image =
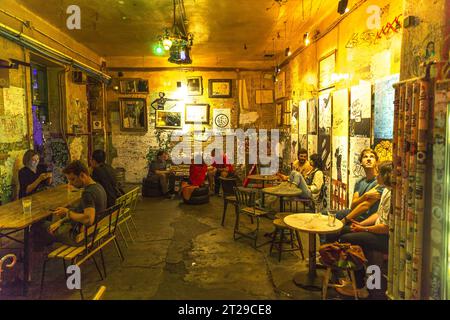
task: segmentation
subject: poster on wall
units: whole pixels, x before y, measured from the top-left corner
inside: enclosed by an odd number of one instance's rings
[[[308,150],[308,135],[304,134],[299,134],[299,149],[303,148],[304,149]]]
[[[292,163],[293,162],[296,160],[297,160],[297,153],[299,149],[299,135],[297,134],[291,134],[291,153],[290,158]]]
[[[0,116],[0,143],[8,143],[19,142],[23,140],[27,134],[27,121],[25,105],[25,90],[22,88],[11,86],[8,88],[3,88],[3,112]]]
[[[371,129],[370,125],[371,119],[371,84],[368,82],[363,82],[359,85],[351,87],[351,95],[350,118],[350,137],[370,137],[370,133]]]
[[[285,72],[283,71],[278,74],[277,79],[279,81],[275,82],[275,98],[276,100],[282,98],[286,96],[285,87]]]
[[[298,118],[299,126],[299,134],[304,135],[308,134],[307,133],[307,124],[308,120],[307,115],[307,102],[306,100],[302,100],[299,104],[299,114]]]
[[[325,89],[330,87],[333,85],[332,74],[335,73],[336,63],[336,51],[334,51],[320,59],[319,64],[319,89]]]
[[[374,107],[374,138],[377,139],[391,140],[393,137],[394,105],[395,91],[392,86],[399,81],[399,74],[395,74],[375,82]]]
[[[376,139],[374,141],[374,150],[377,154],[379,158],[378,162],[380,163],[384,161],[392,161],[393,159],[393,154],[392,156],[393,150],[393,145],[392,140],[388,140]]]
[[[221,131],[232,128],[231,127],[231,110],[228,108],[216,108],[218,109],[213,109],[213,130],[216,131]]]
[[[319,133],[330,135],[331,133],[330,131],[332,123],[331,124],[332,106],[332,98],[331,91],[327,91],[325,92],[320,94],[319,99],[318,123],[319,129]]]
[[[349,129],[348,123],[349,107],[348,103],[349,103],[348,89],[343,89],[334,92],[333,95],[333,136],[348,136],[348,127]]]
[[[332,174],[332,178],[345,184],[347,184],[348,156],[348,136],[333,136],[332,144],[333,150],[333,159]]]
[[[316,135],[317,133],[317,101],[315,98],[311,98],[313,99],[308,100],[308,127],[308,134],[311,135]]]
[[[308,155],[316,154],[317,152],[317,143],[318,139],[317,135],[308,135],[307,138],[307,145]]]
[[[365,176],[364,170],[360,163],[359,158],[361,151],[365,148],[370,148],[370,138],[356,137],[350,137],[350,147],[349,145],[350,150],[348,164],[349,162],[349,174],[350,172],[349,181],[349,197],[352,198],[354,191],[354,186],[357,180]]]
[[[318,144],[318,152],[322,159],[324,168],[324,173],[331,176],[331,129],[332,103],[331,92],[327,91],[319,96],[319,121]]]
[[[291,134],[298,134],[299,132],[299,107],[298,102],[292,102],[291,117],[290,121],[291,129]]]

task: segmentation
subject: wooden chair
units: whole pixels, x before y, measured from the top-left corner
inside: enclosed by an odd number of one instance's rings
[[[278,250],[278,261],[281,261],[282,252],[300,251],[303,261],[305,259],[304,254],[303,248],[300,236],[298,231],[291,228],[283,222],[284,217],[280,217],[277,213],[276,218],[273,222],[275,229],[272,236],[272,240],[269,252],[270,255],[274,247]],[[290,244],[290,250],[282,247],[286,244]]]
[[[95,295],[92,300],[102,300],[105,292],[106,291],[106,287],[105,286],[101,286]]]
[[[323,280],[322,295],[322,299],[325,300],[327,299],[327,294],[329,286],[330,287],[342,287],[342,285],[335,284],[331,284],[330,286],[329,282],[331,277],[332,271],[340,268],[336,268],[328,266],[327,267]],[[358,300],[358,296],[356,284],[355,274],[353,269],[344,269],[348,274],[350,278],[352,287],[354,294],[355,300]]]
[[[96,214],[94,224],[90,226],[84,226],[79,234],[75,238],[75,242],[82,244],[78,246],[63,245],[49,253],[44,261],[40,289],[40,298],[42,295],[44,285],[46,266],[48,261],[52,259],[61,259],[64,266],[64,273],[66,270],[66,264],[79,266],[88,260],[92,259],[99,274],[101,279],[103,280],[103,276],[97,263],[94,256],[98,252],[100,252],[103,269],[106,278],[106,268],[102,249],[112,242],[115,242],[117,247],[119,249],[115,233],[119,218],[122,209],[120,204],[111,207],[102,212]],[[80,289],[81,298],[83,299],[82,289]]]
[[[131,223],[137,233],[137,228],[133,218],[133,214],[135,211],[139,194],[139,187],[136,187],[120,197],[116,199],[116,204],[121,204],[122,206],[121,216],[119,217],[118,228],[119,232],[124,240],[126,247],[128,247],[128,243],[124,234],[121,227],[124,223],[126,228],[126,229],[130,238],[132,242],[135,242],[128,224],[130,221]]]
[[[228,178],[220,177],[223,194],[224,206],[222,218],[221,225],[224,226],[226,214],[227,207],[229,203],[235,206],[235,212],[237,209],[237,201],[234,190],[237,184],[237,179],[235,178]]]
[[[256,195],[258,190],[240,187],[234,187],[236,197],[237,201],[238,210],[236,212],[236,217],[233,235],[233,239],[237,240],[243,237],[253,240],[253,247],[256,248],[261,246],[270,242],[270,241],[257,245],[257,241],[258,237],[260,222],[260,217],[266,216],[269,212],[262,209],[257,208],[255,204]],[[243,214],[256,219],[256,228],[249,233],[244,233],[239,230],[240,222],[240,215]],[[241,237],[236,237],[236,235],[240,235]]]

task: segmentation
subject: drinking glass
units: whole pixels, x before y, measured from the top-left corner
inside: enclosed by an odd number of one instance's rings
[[[32,201],[31,197],[26,197],[28,198],[22,198],[23,213],[26,214],[31,215],[31,209]]]
[[[334,211],[329,211],[328,214],[328,226],[333,227],[335,226],[336,216],[336,212]]]

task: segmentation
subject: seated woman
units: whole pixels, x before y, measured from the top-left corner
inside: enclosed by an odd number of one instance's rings
[[[190,200],[191,197],[194,190],[202,186],[203,186],[204,182],[206,178],[208,168],[206,164],[205,164],[201,155],[196,155],[193,160],[190,166],[189,175],[189,183],[183,182],[181,186],[181,192],[184,200]]]
[[[25,197],[42,190],[46,185],[50,185],[52,182],[52,173],[46,171],[40,166],[38,166],[39,162],[39,157],[38,153],[33,150],[29,150],[24,153],[23,159],[23,163],[24,167],[19,170],[18,174],[20,187],[19,192],[19,198]]]
[[[312,170],[307,174],[305,178],[303,176],[299,171],[293,170],[289,176],[289,177],[279,174],[277,175],[283,180],[289,180],[286,182],[284,182],[274,188],[280,189],[293,188],[300,189],[301,193],[300,198],[307,199],[311,199],[316,207],[321,195],[322,187],[324,183],[324,177],[322,169],[322,161],[321,157],[317,154],[310,155],[310,163]],[[276,201],[276,197],[272,196],[266,196],[266,203],[273,203]]]
[[[341,233],[339,241],[343,243],[349,243],[361,246],[365,254],[371,251],[375,251],[388,252],[389,240],[389,216],[391,208],[391,180],[392,162],[385,161],[379,165],[379,173],[377,177],[378,184],[385,187],[381,196],[380,204],[377,212],[373,214],[368,218],[360,222],[352,221],[351,226],[345,226]],[[365,285],[365,271],[364,268],[355,272],[356,283],[358,296],[365,299],[369,294]],[[352,287],[347,285],[336,289],[339,293],[348,296],[354,296]]]

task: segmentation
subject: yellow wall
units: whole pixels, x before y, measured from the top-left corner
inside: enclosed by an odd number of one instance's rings
[[[381,39],[374,41],[378,30],[369,31],[367,25],[369,15],[366,11],[370,5],[376,5],[385,10],[381,16],[381,26],[393,22],[395,18],[403,13],[402,1],[386,0],[368,1],[346,17],[332,30],[317,41],[312,43],[291,60],[287,66],[283,68],[290,75],[287,79],[286,87],[290,96],[300,99],[307,99],[318,94],[318,80],[319,60],[336,49],[336,74],[348,74],[350,78],[336,83],[336,89],[348,87],[358,84],[360,80],[373,81],[388,75],[400,72],[400,65],[402,30],[395,34],[391,29],[387,37],[383,35]],[[318,28],[322,35],[333,21],[326,19]],[[312,40],[313,30],[310,30],[310,37]],[[356,43],[353,39],[359,39]],[[404,20],[400,16],[400,21]]]

